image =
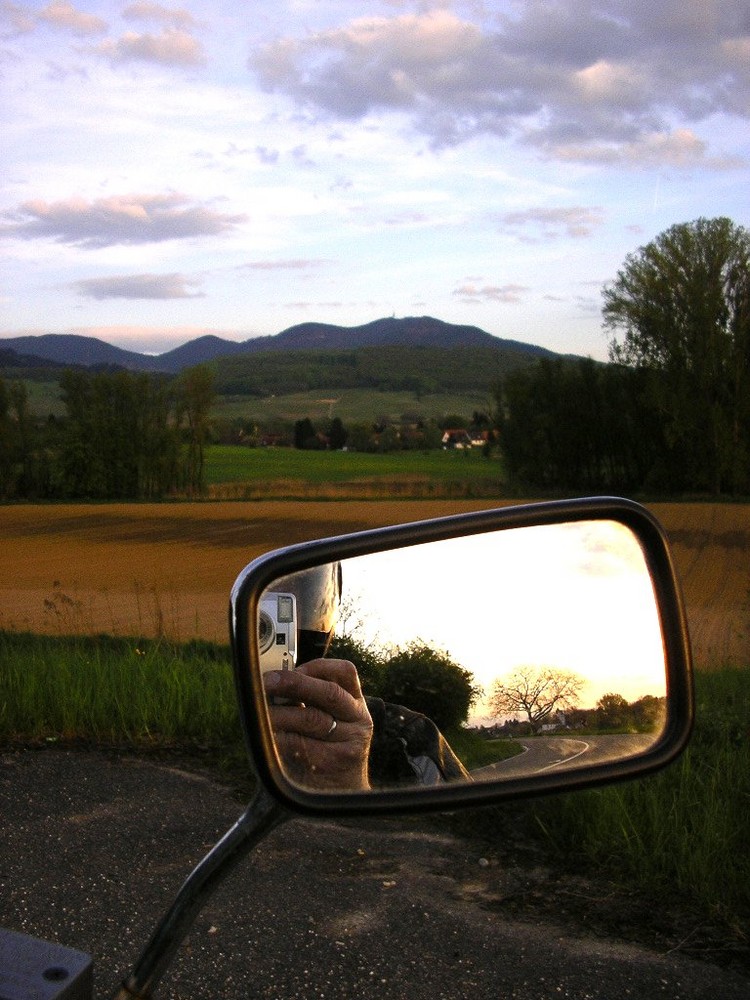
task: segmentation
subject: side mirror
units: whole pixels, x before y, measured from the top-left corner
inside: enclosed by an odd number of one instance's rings
[[[626,500],[593,498],[505,508],[373,530],[292,546],[258,558],[240,574],[231,593],[230,624],[237,691],[246,736],[259,778],[276,800],[293,810],[322,815],[458,807],[582,787],[648,773],[672,761],[687,743],[692,724],[693,704],[689,643],[681,598],[665,537],[658,523],[642,506]],[[451,694],[468,700],[459,710],[487,744],[482,765],[465,769],[429,716],[450,713]],[[362,685],[389,683],[385,698],[367,699],[373,732],[362,748],[362,717],[351,713],[359,692],[355,670],[338,659],[321,660],[332,625],[339,645],[361,673],[366,651],[379,668]]]

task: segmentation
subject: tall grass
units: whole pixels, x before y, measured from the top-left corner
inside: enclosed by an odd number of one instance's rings
[[[54,739],[84,740],[137,746],[172,743],[215,748],[242,743],[227,649],[202,642],[181,646],[167,642],[114,638],[109,636],[64,638],[0,632],[0,660],[3,678],[0,687],[0,739],[35,741]]]
[[[606,873],[623,884],[663,899],[684,901],[735,929],[738,938],[746,940],[750,911],[750,669],[726,669],[697,674],[697,724],[691,744],[679,761],[654,777],[580,793],[550,797],[529,806],[537,830],[566,864],[574,863]],[[109,637],[50,637],[0,631],[0,741],[82,740],[141,748],[168,745],[217,752],[227,774],[247,773],[227,648],[198,641],[187,645]],[[491,830],[497,810],[484,810],[483,835]],[[470,748],[456,744],[463,758]]]
[[[566,859],[574,858],[605,870],[618,880],[658,896],[675,892],[707,914],[725,919],[746,940],[750,906],[750,673],[748,669],[729,668],[696,675],[697,721],[691,744],[677,763],[655,776],[633,782],[545,800],[535,806],[535,816],[549,843]]]

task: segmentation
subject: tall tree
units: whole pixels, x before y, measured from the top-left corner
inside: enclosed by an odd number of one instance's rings
[[[16,430],[18,449],[19,475],[17,483],[17,493],[22,496],[31,496],[36,492],[40,484],[36,472],[37,456],[35,452],[35,428],[29,405],[28,391],[24,382],[17,381],[10,384],[9,394],[12,410],[15,416]]]
[[[187,481],[186,485],[189,493],[198,494],[203,491],[204,459],[204,450],[209,434],[209,424],[211,408],[215,397],[215,381],[214,372],[206,365],[199,365],[185,371],[180,377],[179,388],[181,411],[187,422],[187,433],[188,447],[186,469]]]
[[[674,486],[737,491],[747,486],[750,469],[748,443],[750,424],[750,232],[727,218],[702,219],[674,226],[628,257],[613,283],[604,289],[604,323],[614,335],[609,347],[612,360],[653,373],[653,401],[660,409],[669,446],[668,458]]]
[[[641,486],[654,463],[660,436],[644,394],[642,373],[617,365],[603,365],[588,359],[558,359],[540,359],[537,364],[511,373],[502,383],[495,386],[495,417],[507,470],[513,481],[523,486],[585,491],[630,490]]]
[[[63,428],[60,452],[61,488],[63,495],[114,499],[159,497],[179,485],[179,432],[173,389],[164,376],[123,372],[93,372],[67,370],[60,382],[67,413]],[[187,475],[189,483],[195,484],[202,473],[202,464],[189,449],[188,458],[194,462]],[[193,422],[200,428],[200,408],[189,395]],[[203,442],[199,432],[190,440],[194,450]]]
[[[522,714],[534,728],[538,728],[558,710],[574,708],[577,704],[584,681],[579,676],[571,672],[552,668],[527,665],[518,668],[509,676],[495,681],[490,700],[491,707],[496,715]]]
[[[7,497],[11,492],[13,463],[14,459],[14,430],[10,414],[10,405],[9,394],[4,380],[0,376],[0,497]]]
[[[334,417],[331,422],[328,433],[329,443],[329,447],[333,450],[340,450],[344,448],[347,442],[348,437],[348,433],[340,417]]]

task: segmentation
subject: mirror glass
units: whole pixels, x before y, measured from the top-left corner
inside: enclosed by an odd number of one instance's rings
[[[666,701],[665,664],[657,602],[640,544],[631,531],[615,521],[595,521],[517,528],[370,554],[279,579],[263,593],[258,631],[260,658],[280,758],[289,778],[301,786],[321,790],[372,790],[406,784],[423,786],[453,781],[499,781],[637,756],[649,748],[662,733]]]

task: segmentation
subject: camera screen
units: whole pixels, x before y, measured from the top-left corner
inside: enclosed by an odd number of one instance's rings
[[[277,612],[277,619],[279,623],[290,623],[294,621],[294,601],[292,596],[288,595],[281,595],[278,597]]]

